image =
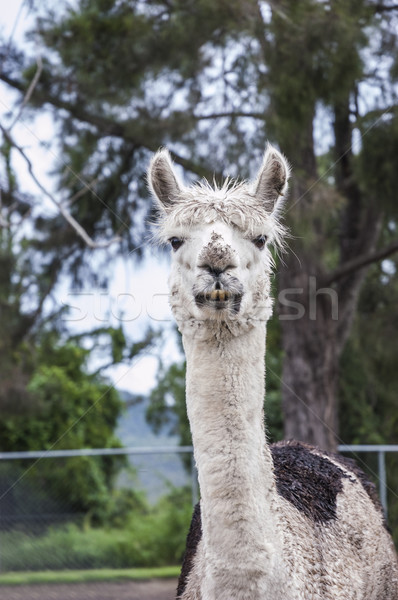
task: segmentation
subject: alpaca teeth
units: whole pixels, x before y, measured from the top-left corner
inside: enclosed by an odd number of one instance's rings
[[[220,301],[224,301],[227,299],[228,295],[224,290],[213,290],[210,294],[210,299],[213,300]]]

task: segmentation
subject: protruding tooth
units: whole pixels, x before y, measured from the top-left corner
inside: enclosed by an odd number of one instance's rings
[[[206,294],[207,298],[211,300],[218,301],[222,301],[222,302],[227,300],[229,296],[228,292],[224,290],[212,290],[210,293]]]

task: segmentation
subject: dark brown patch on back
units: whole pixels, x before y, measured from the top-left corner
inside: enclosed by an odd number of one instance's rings
[[[336,519],[337,496],[343,490],[343,479],[350,477],[344,471],[330,461],[327,457],[314,454],[311,447],[297,442],[282,442],[271,446],[271,451],[274,463],[274,468],[278,493],[314,522],[323,523]]]
[[[323,523],[336,518],[336,509],[337,495],[342,491],[343,479],[348,479],[354,483],[357,479],[367,493],[377,510],[382,514],[384,526],[388,529],[383,510],[375,486],[353,460],[347,458],[337,454],[320,453],[319,449],[299,442],[290,441],[276,443],[270,447],[274,462],[274,468],[278,493],[290,502],[299,510],[316,522]],[[342,468],[331,462],[329,458],[340,464]],[[351,477],[350,472],[355,478]]]
[[[182,567],[178,582],[177,593],[177,598],[179,598],[183,593],[185,589],[188,577],[193,565],[193,560],[195,556],[198,544],[202,536],[200,503],[197,503],[194,510],[189,532],[187,538],[186,548],[185,550]]]

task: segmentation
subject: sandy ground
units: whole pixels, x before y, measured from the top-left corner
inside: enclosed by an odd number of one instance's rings
[[[177,580],[173,579],[153,580],[136,582],[132,581],[126,582],[70,584],[59,584],[8,586],[0,586],[0,600],[175,600]]]

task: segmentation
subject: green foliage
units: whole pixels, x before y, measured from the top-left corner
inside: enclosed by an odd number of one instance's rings
[[[87,366],[90,355],[86,342],[89,338],[91,351],[106,342],[111,365],[126,359],[131,360],[152,342],[154,334],[149,330],[142,340],[131,343],[120,328],[105,327],[73,336],[68,335],[63,317],[68,307],[60,309],[46,302],[63,272],[63,257],[62,242],[52,240],[59,234],[47,223],[31,220],[29,226],[22,225],[25,213],[8,157],[9,150],[5,149],[8,183],[4,192],[3,216],[5,221],[0,231],[0,404],[2,415],[0,426],[0,446],[2,451],[117,447],[121,443],[115,438],[114,431],[123,406],[116,390],[98,372],[90,373]],[[13,513],[23,495],[47,509],[59,511],[61,505],[65,513],[90,511],[94,519],[103,520],[107,514],[110,494],[115,478],[125,459],[118,457],[97,457],[92,460],[81,458],[60,461],[54,470],[54,464],[42,461],[39,468],[33,468],[31,463],[0,465],[2,478],[2,510]]]
[[[17,448],[21,450],[45,449],[55,446],[59,448],[100,447],[107,446],[112,441],[113,431],[122,408],[122,404],[117,392],[98,376],[92,376],[87,373],[85,366],[88,355],[88,351],[72,343],[60,344],[46,338],[37,350],[37,366],[28,384],[28,391],[34,398],[38,408],[35,419],[23,413],[11,416],[3,420],[0,426],[3,452]]]
[[[150,404],[147,413],[147,419],[156,433],[160,431],[162,427],[168,427],[170,435],[178,435],[180,440],[181,445],[188,445],[192,444],[186,412],[185,397],[185,384],[186,364],[183,360],[182,362],[172,364],[169,368],[160,367],[157,376],[157,383],[155,388],[151,391],[150,398]]]
[[[120,445],[113,433],[123,405],[116,390],[98,376],[89,375],[85,368],[88,352],[74,343],[59,344],[54,339],[54,335],[45,336],[37,352],[37,365],[27,386],[36,408],[34,413],[23,411],[5,417],[0,424],[1,451],[116,447]],[[9,481],[8,499],[2,501],[11,504],[11,498],[16,499],[22,490],[34,495],[33,489],[40,490],[40,504],[58,504],[61,498],[64,512],[91,511],[99,520],[104,518],[109,500],[109,493],[116,475],[124,463],[124,457],[78,457],[58,460],[55,470],[53,461],[41,461],[39,465],[3,466],[3,481]],[[23,481],[14,485],[22,475]]]
[[[363,147],[358,159],[359,178],[362,187],[382,205],[395,220],[398,215],[396,197],[396,192],[398,184],[398,173],[394,161],[390,158],[398,155],[398,120],[395,114],[386,114],[382,116],[378,110],[372,119],[371,115],[364,121],[364,126],[367,130],[366,136],[363,137]]]
[[[396,309],[397,280],[395,275],[397,262],[389,261],[388,269],[392,274],[383,273],[383,265],[373,266],[366,280],[360,301],[353,332],[344,351],[341,362],[340,395],[341,438],[347,443],[396,444],[396,433],[398,429],[398,414],[396,410],[396,391],[398,387],[398,373],[396,367],[396,357],[398,353],[398,341],[396,336],[391,334],[398,326],[398,317]]]
[[[340,438],[344,443],[361,444],[397,444],[398,419],[397,404],[398,372],[396,366],[396,358],[398,354],[398,339],[394,333],[398,326],[398,315],[396,309],[397,282],[395,273],[398,266],[397,261],[389,260],[386,273],[381,265],[374,265],[368,275],[363,289],[353,330],[342,357],[341,366],[339,400]],[[389,524],[393,532],[395,541],[398,546],[398,500],[396,492],[398,485],[397,455],[387,453],[386,460],[388,491]],[[375,456],[366,456],[361,453],[354,457],[378,486],[377,474],[378,470]]]
[[[71,524],[61,527],[52,527],[39,537],[15,531],[1,534],[0,539],[2,547],[2,570],[6,571],[90,568],[119,568],[159,566],[181,563],[192,510],[189,490],[180,490],[174,489],[152,509],[143,506],[125,514],[125,521],[118,528],[113,525],[104,528],[82,527]]]
[[[352,82],[361,78],[363,70],[363,63],[360,51],[367,43],[365,28],[371,14],[361,0],[353,2],[333,2],[333,10],[323,3],[312,0],[306,0],[302,2],[282,2],[279,10],[275,10],[269,29],[269,43],[266,47],[266,60],[269,70],[269,75],[266,84],[271,93],[273,119],[270,124],[282,147],[289,148],[292,161],[302,148],[297,147],[297,143],[308,141],[302,131],[314,118],[316,103],[321,102],[327,105],[333,105],[345,99],[352,91]]]
[[[145,580],[159,578],[175,578],[179,576],[181,565],[174,566],[154,567],[140,567],[125,569],[117,569],[105,568],[86,570],[77,569],[73,570],[51,571],[18,571],[0,574],[0,586],[7,585],[57,584],[68,584],[98,582],[105,582],[116,581],[114,582]]]
[[[157,374],[157,382],[150,394],[150,403],[148,407],[146,417],[148,422],[153,428],[156,433],[162,430],[168,430],[170,435],[178,435],[179,444],[183,446],[188,446],[192,445],[192,441],[189,423],[187,415],[185,399],[185,386],[186,364],[185,360],[180,362],[172,364],[166,369],[161,365]],[[188,472],[191,468],[191,456],[182,454],[181,459]]]

